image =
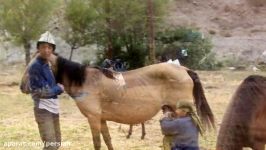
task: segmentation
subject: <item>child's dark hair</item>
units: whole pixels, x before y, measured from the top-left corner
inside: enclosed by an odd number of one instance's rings
[[[163,112],[169,111],[174,112],[174,109],[169,105],[163,105],[161,108]]]
[[[50,44],[52,47],[54,52],[56,48],[56,45],[46,42],[39,42],[41,41],[37,42],[36,46],[37,50],[41,44],[46,43]]]

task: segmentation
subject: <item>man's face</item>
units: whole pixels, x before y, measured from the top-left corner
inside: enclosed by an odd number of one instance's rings
[[[48,59],[50,57],[53,52],[53,46],[51,44],[47,43],[41,43],[38,48],[38,51],[40,55],[40,57],[45,58],[43,59]]]

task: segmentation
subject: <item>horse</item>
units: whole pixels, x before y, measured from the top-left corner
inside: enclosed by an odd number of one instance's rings
[[[241,150],[245,147],[249,147],[255,150],[264,150],[264,146],[266,143],[266,82],[266,77],[261,76],[257,75],[251,75],[244,79],[237,89],[232,97],[222,121],[221,127],[218,134],[216,148],[218,150]]]
[[[109,59],[105,59],[101,65],[101,67],[114,71],[118,72],[122,72],[126,70],[126,68],[124,64],[125,63],[122,63],[119,59],[115,61]],[[130,123],[128,133],[126,137],[128,140],[132,134],[133,129],[133,125],[131,124]],[[145,128],[145,124],[143,123],[141,123],[142,131],[141,139],[145,139],[144,138],[146,134]],[[121,128],[121,127],[122,126],[118,127]]]
[[[214,127],[214,116],[205,96],[199,77],[195,72],[184,67],[178,67],[173,64],[163,63],[151,65],[134,70],[128,71],[118,74],[109,70],[101,68],[87,66],[74,62],[68,60],[60,56],[52,55],[49,60],[57,82],[63,84],[66,92],[75,100],[76,104],[80,111],[88,120],[91,130],[95,150],[100,150],[101,147],[100,134],[102,135],[108,150],[113,150],[111,138],[106,121],[112,121],[125,124],[136,124],[144,122],[150,119],[158,113],[163,105],[169,105],[175,108],[178,101],[188,101],[194,103],[198,113],[204,125],[208,127]],[[22,92],[26,82],[29,78],[25,78],[21,83]]]

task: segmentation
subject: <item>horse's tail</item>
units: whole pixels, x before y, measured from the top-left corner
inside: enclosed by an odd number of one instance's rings
[[[203,124],[204,126],[208,125],[207,126],[209,129],[212,125],[212,127],[215,128],[215,121],[214,116],[210,107],[205,96],[203,88],[198,75],[197,74],[197,73],[191,70],[187,70],[187,72],[193,81],[194,85],[193,90],[194,101],[196,105],[197,112],[200,117]]]

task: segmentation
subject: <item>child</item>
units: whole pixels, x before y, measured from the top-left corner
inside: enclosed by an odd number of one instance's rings
[[[171,106],[167,105],[163,105],[162,108],[163,116],[161,120],[165,118],[169,118],[167,119],[172,120],[176,118],[176,115],[174,110]],[[171,144],[173,140],[173,136],[171,135],[164,135],[163,140],[163,150],[171,150]]]
[[[193,108],[193,104],[186,102],[179,102],[176,107],[175,113],[177,117],[173,118],[172,118],[165,116],[160,120],[161,130],[162,128],[162,133],[166,136],[172,136],[172,140],[170,144],[171,148],[171,150],[199,150],[198,137],[198,133],[203,134],[203,130],[200,122]]]

